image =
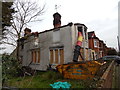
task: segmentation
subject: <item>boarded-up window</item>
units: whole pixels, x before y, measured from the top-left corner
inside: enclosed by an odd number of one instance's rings
[[[40,50],[39,49],[35,49],[31,51],[32,58],[32,62],[35,63],[40,63]]]
[[[78,61],[79,59],[79,61],[83,61],[83,53],[84,55],[83,47],[80,51],[81,56],[80,54],[79,57]]]
[[[54,49],[50,49],[50,64],[63,64],[64,62],[64,52],[63,48],[52,48]]]
[[[58,63],[58,59],[59,55],[58,57],[59,53],[58,55],[58,49],[55,49],[55,63]]]
[[[89,60],[89,55],[88,50],[87,48],[85,54],[86,52],[86,60]]]
[[[38,63],[40,63],[40,51],[38,51]]]
[[[54,58],[53,54],[53,50],[50,50],[50,63],[53,63]]]
[[[64,50],[62,49],[60,49],[60,64],[63,64],[64,62]]]

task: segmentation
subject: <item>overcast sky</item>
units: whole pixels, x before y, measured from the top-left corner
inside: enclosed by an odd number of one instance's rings
[[[34,31],[42,31],[47,30],[53,28],[53,17],[52,15],[56,12],[55,8],[55,4],[58,4],[56,5],[60,6],[57,11],[61,14],[62,18],[61,19],[62,25],[65,25],[69,23],[70,22],[77,23],[81,23],[85,24],[88,28],[88,32],[91,31],[95,31],[96,35],[107,44],[108,47],[112,47],[117,48],[118,43],[117,45],[118,28],[118,4],[119,0],[43,0],[46,4],[46,12],[44,16],[43,15],[44,20],[42,22],[34,24],[30,24],[30,28]]]
[[[81,23],[85,24],[88,28],[88,32],[91,31],[95,31],[96,36],[100,39],[104,41],[108,47],[114,47],[115,49],[118,48],[117,38],[118,34],[118,4],[119,0],[39,0],[38,4],[40,5],[46,3],[46,11],[44,15],[41,17],[44,19],[43,21],[38,23],[39,22],[29,24],[29,28],[31,28],[33,32],[36,31],[40,32],[46,30],[52,29],[53,27],[53,14],[56,12],[55,7],[56,3],[59,7],[57,10],[61,15],[62,16],[61,21],[62,25],[65,25],[69,23],[70,22],[77,23]],[[7,50],[10,51],[11,49]]]

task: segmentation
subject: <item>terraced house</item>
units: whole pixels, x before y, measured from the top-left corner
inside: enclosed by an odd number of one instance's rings
[[[107,48],[108,48],[105,43],[96,36],[94,31],[90,31],[92,32],[88,32],[89,44],[89,48],[93,50],[93,54],[92,54],[94,58],[92,59],[94,60],[104,56],[107,55]]]

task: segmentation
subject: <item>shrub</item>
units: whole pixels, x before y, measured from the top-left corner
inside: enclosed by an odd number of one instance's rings
[[[3,54],[2,57],[2,81],[3,85],[10,77],[15,77],[19,75],[21,73],[19,71],[21,70],[21,66],[19,62],[14,58],[7,54]]]

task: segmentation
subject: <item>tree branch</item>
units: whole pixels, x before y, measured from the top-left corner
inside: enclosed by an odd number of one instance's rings
[[[13,45],[11,46],[17,47],[15,44],[3,41],[0,43],[4,44]]]

